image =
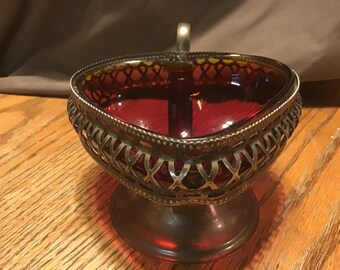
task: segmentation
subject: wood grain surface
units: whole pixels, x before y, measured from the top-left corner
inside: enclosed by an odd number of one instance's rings
[[[83,148],[77,136],[66,118],[66,99],[8,95],[0,95],[0,269],[186,269],[340,269],[340,81],[303,84],[302,91],[304,105],[302,119],[296,131],[280,156],[253,188],[261,206],[260,222],[255,233],[245,245],[231,255],[209,263],[192,265],[172,265],[146,257],[127,246],[111,226],[108,211],[110,197],[116,182],[92,160]]]

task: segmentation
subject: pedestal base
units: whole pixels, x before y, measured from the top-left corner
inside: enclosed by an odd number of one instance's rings
[[[193,205],[167,206],[156,203],[143,198],[135,193],[119,185],[112,196],[111,203],[111,219],[114,226],[118,232],[131,246],[144,253],[165,261],[187,263],[208,261],[233,251],[241,246],[251,235],[254,231],[258,222],[258,206],[256,198],[251,190],[245,192],[230,202],[219,205]]]

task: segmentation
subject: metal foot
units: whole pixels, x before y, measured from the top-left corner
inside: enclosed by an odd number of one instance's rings
[[[256,228],[258,221],[258,205],[255,197],[251,189],[245,192],[230,202],[219,205],[192,205],[168,206],[156,203],[143,198],[135,193],[120,185],[112,195],[111,204],[111,217],[112,223],[120,235],[133,247],[143,253],[165,261],[177,263],[185,263],[202,262],[214,259],[223,255],[230,253],[238,248],[250,237]]]

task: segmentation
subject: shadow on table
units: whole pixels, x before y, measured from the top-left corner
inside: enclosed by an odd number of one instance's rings
[[[281,222],[279,215],[282,208],[283,196],[281,187],[275,179],[277,178],[274,173],[268,172],[263,174],[260,180],[252,187],[261,207],[259,223],[255,232],[251,238],[238,250],[233,253],[218,260],[206,263],[187,265],[168,264],[143,255],[129,247],[125,243],[119,236],[111,224],[109,214],[109,206],[110,198],[118,182],[113,180],[111,176],[99,167],[96,168],[83,177],[88,180],[81,182],[78,187],[89,194],[88,199],[85,203],[86,210],[85,212],[89,219],[96,224],[92,229],[97,231],[93,233],[102,240],[96,241],[96,245],[99,246],[98,254],[103,253],[108,258],[106,263],[110,265],[115,269],[121,268],[142,269],[225,269],[241,269],[245,266],[250,266],[256,263],[261,258],[262,254],[271,247],[271,240],[274,236]]]

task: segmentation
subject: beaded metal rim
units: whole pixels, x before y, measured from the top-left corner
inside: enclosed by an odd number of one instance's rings
[[[85,67],[77,71],[70,79],[70,87],[76,103],[99,114],[101,118],[120,128],[122,128],[127,132],[139,135],[148,141],[153,142],[159,142],[159,144],[164,144],[173,143],[185,148],[189,146],[192,150],[196,150],[196,146],[208,143],[213,143],[222,142],[223,145],[227,145],[234,141],[238,140],[240,136],[251,133],[258,127],[265,126],[266,122],[276,118],[294,98],[298,92],[300,84],[299,78],[295,71],[283,64],[275,60],[259,56],[243,55],[232,53],[221,53],[201,52],[189,53],[190,58],[211,57],[237,58],[237,60],[246,60],[254,62],[264,66],[274,67],[278,68],[279,66],[291,73],[291,80],[287,82],[281,91],[286,93],[281,103],[274,104],[272,111],[264,115],[255,121],[250,121],[245,126],[240,128],[235,132],[231,132],[226,129],[209,136],[200,137],[196,138],[182,139],[173,138],[168,136],[151,132],[140,127],[128,124],[111,116],[93,105],[82,95],[77,86],[77,83],[80,78],[94,71],[107,66],[129,61],[136,60],[161,59],[167,59],[176,57],[176,52],[166,52],[164,53],[155,53],[131,55],[113,58],[96,62]]]
[[[174,56],[174,53],[159,53],[115,58],[95,63],[80,70],[71,78],[72,96],[69,101],[68,106],[69,115],[71,122],[78,133],[84,146],[94,159],[108,170],[124,185],[144,197],[157,202],[173,205],[187,203],[213,204],[226,202],[246,190],[257,172],[265,168],[267,164],[277,156],[296,127],[301,113],[301,100],[298,93],[299,79],[295,72],[282,64],[270,59],[254,56],[241,56],[236,54],[214,53],[190,53],[190,57],[233,57],[239,60],[255,61],[262,65],[279,65],[291,73],[291,79],[286,84],[283,90],[284,94],[280,101],[274,104],[272,110],[258,119],[251,121],[238,130],[231,132],[223,130],[210,136],[187,139],[178,139],[155,133],[125,123],[107,114],[93,105],[82,97],[77,86],[77,82],[82,76],[104,67],[131,60],[148,60],[148,56],[154,59]],[[232,176],[229,182],[219,188],[214,182],[217,172],[221,166],[228,170]],[[173,183],[167,187],[162,186],[155,176],[164,164],[172,177]],[[202,185],[190,189],[185,183],[185,178],[193,166],[196,174],[203,179]],[[143,166],[148,175],[145,176],[138,175],[133,166],[141,156],[144,160]],[[190,150],[205,151],[204,157],[193,160],[185,154]],[[175,158],[161,152],[160,148],[164,146],[178,151]],[[184,165],[179,174],[174,167],[175,159],[183,161]],[[154,167],[150,166],[149,161],[153,153],[157,153],[157,161]],[[211,162],[211,171],[205,171],[203,164],[205,158]],[[145,149],[142,144],[135,143],[141,140],[152,145],[151,149]],[[224,155],[230,154],[235,161],[235,167]],[[120,131],[115,135],[111,130],[112,125]],[[244,162],[248,164],[247,172],[242,172]],[[131,155],[131,150],[137,146],[138,152]],[[133,141],[124,139],[130,135],[135,138]],[[120,161],[119,155],[123,155],[125,164]],[[247,147],[253,149],[247,153]],[[119,147],[114,145],[119,140]]]

